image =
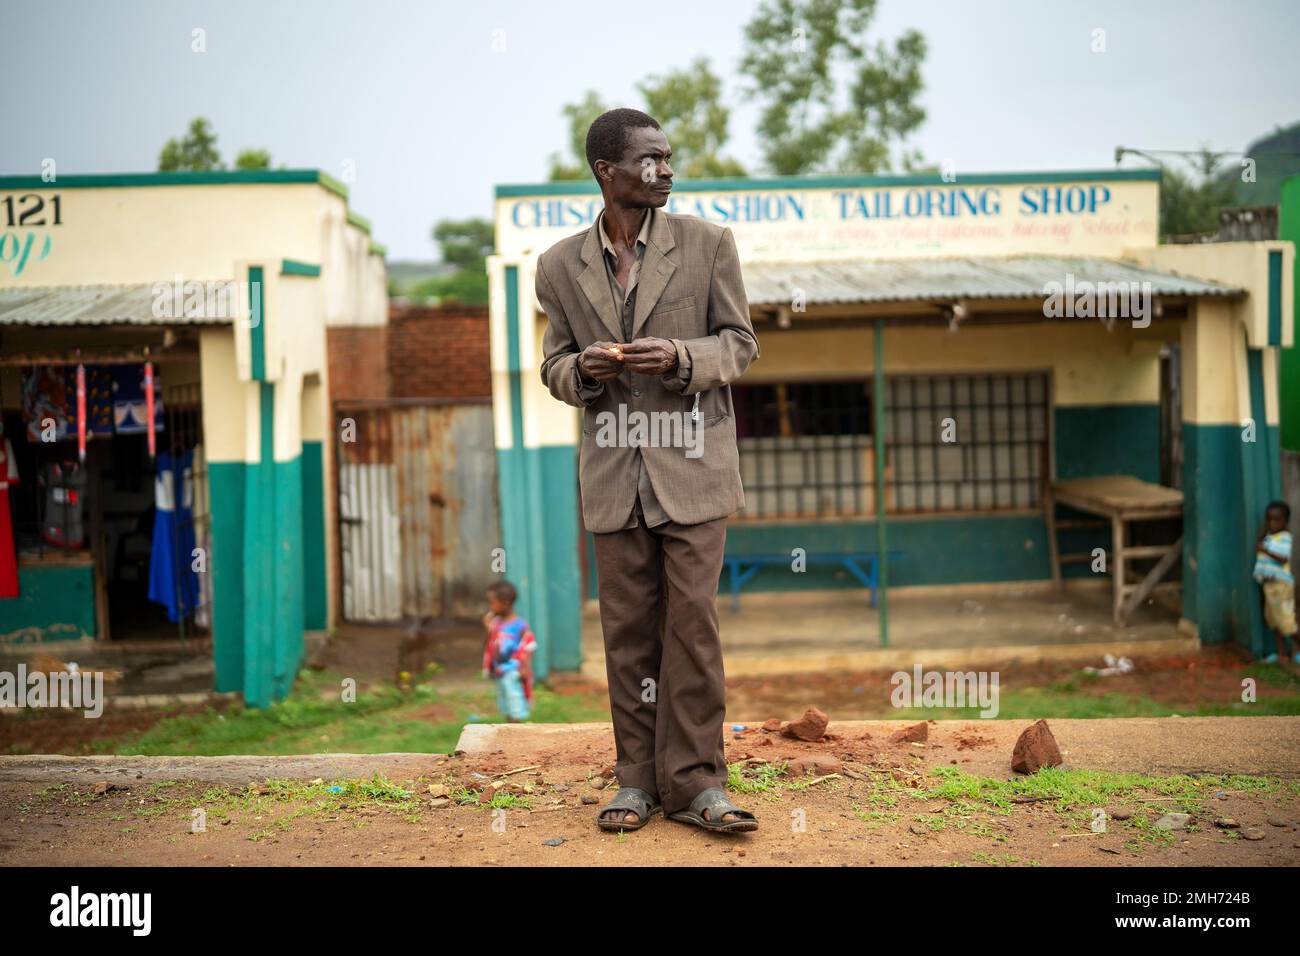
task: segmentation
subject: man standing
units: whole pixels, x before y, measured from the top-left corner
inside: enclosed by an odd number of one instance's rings
[[[723,743],[725,684],[716,605],[728,516],[744,506],[730,386],[759,355],[731,230],[697,218],[664,212],[672,185],[669,144],[657,121],[641,111],[617,108],[598,117],[587,134],[586,155],[604,198],[604,210],[590,228],[558,243],[539,256],[535,292],[549,319],[543,342],[542,380],[556,399],[585,410],[579,468],[584,523],[595,539],[599,595],[620,790],[596,818],[601,829],[639,830],[661,808],[670,818],[721,831],[757,829],[755,816],[728,801]],[[646,439],[634,426],[610,441],[613,425],[637,419],[677,424],[691,449]]]

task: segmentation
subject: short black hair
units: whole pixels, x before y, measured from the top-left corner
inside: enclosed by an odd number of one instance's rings
[[[596,161],[602,159],[609,161],[621,160],[627,145],[628,130],[648,127],[661,130],[660,125],[653,117],[639,110],[628,108],[617,108],[605,112],[595,119],[588,130],[585,145],[586,158],[594,176]]]
[[[514,585],[505,579],[491,583],[487,589],[488,593],[497,597],[508,604],[513,606],[517,598],[517,591]]]
[[[1289,523],[1291,515],[1291,510],[1289,505],[1286,501],[1280,500],[1276,500],[1269,503],[1266,508],[1266,512],[1277,509],[1283,513],[1285,520]]]

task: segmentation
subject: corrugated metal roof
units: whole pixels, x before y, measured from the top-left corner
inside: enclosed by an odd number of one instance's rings
[[[1071,275],[1075,286],[1084,281],[1099,283],[1149,283],[1152,296],[1232,296],[1244,294],[1243,290],[1213,282],[1149,269],[1121,260],[1081,257],[1016,256],[1012,257],[974,257],[798,262],[752,262],[742,265],[746,290],[750,305],[789,305],[795,290],[803,290],[808,305],[945,300],[1044,298],[1047,283],[1064,283]]]
[[[149,325],[200,324],[223,324],[231,322],[233,318],[220,315],[220,309],[212,309],[216,316],[185,316],[184,299],[174,311],[178,314],[155,315],[155,283],[137,285],[100,285],[14,288],[0,289],[0,325],[99,325],[122,324]],[[233,305],[238,307],[238,298]]]

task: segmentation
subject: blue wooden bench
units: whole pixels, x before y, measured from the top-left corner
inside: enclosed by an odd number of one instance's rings
[[[862,586],[870,591],[870,606],[875,607],[877,603],[879,552],[810,552],[805,555],[806,563],[837,563],[850,572]],[[761,553],[757,554],[724,554],[724,563],[729,569],[732,610],[739,610],[740,604],[739,596],[741,588],[764,566],[782,566],[789,568],[794,559],[790,553]],[[904,555],[902,551],[888,551],[887,556],[890,561],[896,561]]]

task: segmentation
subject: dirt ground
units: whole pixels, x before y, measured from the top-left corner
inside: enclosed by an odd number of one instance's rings
[[[1248,662],[1233,649],[1219,645],[1192,655],[1136,658],[1134,672],[1091,680],[1078,680],[1080,665],[1066,662],[1014,663],[999,668],[1001,691],[1049,687],[1069,680],[1076,695],[1120,695],[1188,709],[1240,699],[1242,669]],[[727,715],[798,715],[810,702],[837,719],[866,719],[884,715],[892,689],[889,670],[738,678],[727,680]],[[54,712],[0,717],[0,753],[89,754],[96,741],[110,741],[144,730],[168,716],[198,713],[210,707],[220,713],[231,705],[225,700],[208,704],[145,709],[107,709],[99,719],[87,721],[79,714]],[[314,664],[367,681],[391,682],[400,668],[405,633],[395,628],[359,628],[345,640],[333,642]],[[437,634],[438,659],[444,666],[433,680],[437,686],[483,688],[478,672],[481,650],[478,633],[459,627]],[[607,703],[606,685],[571,673],[555,672],[544,684],[558,695],[588,695],[596,704]],[[425,717],[432,722],[453,719],[454,707],[432,703]]]
[[[1300,718],[1164,719],[1063,721],[1056,729],[1068,769],[1144,770],[1218,775],[1126,788],[1099,804],[1108,812],[1105,832],[1093,832],[1094,805],[1026,791],[1000,806],[959,791],[934,793],[945,780],[934,771],[1007,781],[1010,747],[1026,722],[930,722],[925,744],[890,741],[899,723],[831,724],[825,740],[803,743],[755,728],[727,735],[727,759],[759,770],[790,758],[820,753],[840,761],[835,774],[775,777],[771,790],[730,795],[760,818],[759,832],[724,836],[658,817],[637,832],[605,833],[594,827],[595,813],[612,795],[613,746],[608,731],[577,724],[571,731],[513,724],[500,730],[534,734],[532,745],[516,747],[487,727],[483,748],[445,756],[399,755],[299,758],[81,758],[82,764],[40,767],[41,758],[2,758],[0,771],[0,865],[658,865],[952,865],[971,866],[1300,865],[1300,793],[1294,737]],[[337,779],[372,780],[376,773],[409,791],[409,796],[349,786],[339,795],[325,789]],[[1186,830],[1162,831],[1153,822],[1168,810],[1191,813]],[[207,813],[205,832],[190,832],[194,808]],[[1248,766],[1268,781],[1231,777]],[[266,783],[281,776],[303,780],[303,784]],[[492,785],[496,807],[481,802]]]

